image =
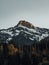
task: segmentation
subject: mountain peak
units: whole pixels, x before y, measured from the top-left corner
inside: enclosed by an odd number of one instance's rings
[[[0,43],[7,43],[12,40],[16,45],[17,43],[20,44],[25,44],[25,46],[27,42],[27,46],[29,44],[31,44],[35,41],[42,41],[40,40],[47,38],[45,37],[49,37],[49,29],[42,28],[36,27],[29,22],[28,22],[24,20],[20,20],[18,24],[16,26],[6,29],[4,29],[0,30]],[[23,40],[22,41],[22,39],[23,39]]]
[[[18,24],[18,26],[21,25],[29,28],[33,28],[34,29],[35,28],[34,25],[33,25],[30,23],[24,20],[20,20]]]

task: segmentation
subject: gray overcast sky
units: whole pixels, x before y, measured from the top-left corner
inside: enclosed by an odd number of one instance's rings
[[[46,28],[49,28],[49,0],[0,0],[0,29],[5,28],[12,27],[10,26],[15,26],[18,22],[18,21],[22,19],[23,21],[23,19],[32,23],[33,25]]]

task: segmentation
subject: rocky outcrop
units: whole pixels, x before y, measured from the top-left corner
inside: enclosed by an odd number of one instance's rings
[[[33,28],[34,29],[35,28],[34,25],[33,25],[30,23],[24,20],[20,20],[18,24],[19,25],[25,26],[29,28]]]

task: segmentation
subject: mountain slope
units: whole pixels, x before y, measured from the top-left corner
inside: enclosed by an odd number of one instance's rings
[[[49,29],[42,28],[36,27],[30,23],[24,20],[23,20],[19,21],[19,22],[16,26],[6,29],[1,29],[0,32],[0,43],[7,43],[11,40],[14,40],[12,41],[16,44],[28,44],[26,45],[30,44],[33,44],[33,42],[42,40],[43,39],[47,37],[49,37]]]

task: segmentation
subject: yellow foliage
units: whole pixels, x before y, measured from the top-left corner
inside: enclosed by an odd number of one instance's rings
[[[3,48],[3,45],[0,45],[0,49],[2,52]]]
[[[33,46],[32,51],[35,51],[35,48]]]
[[[45,50],[44,48],[42,52],[45,56],[47,53],[46,48]]]
[[[15,48],[13,44],[9,44],[8,48],[10,56],[11,55],[12,55],[16,53],[17,51],[18,53],[18,48]]]

